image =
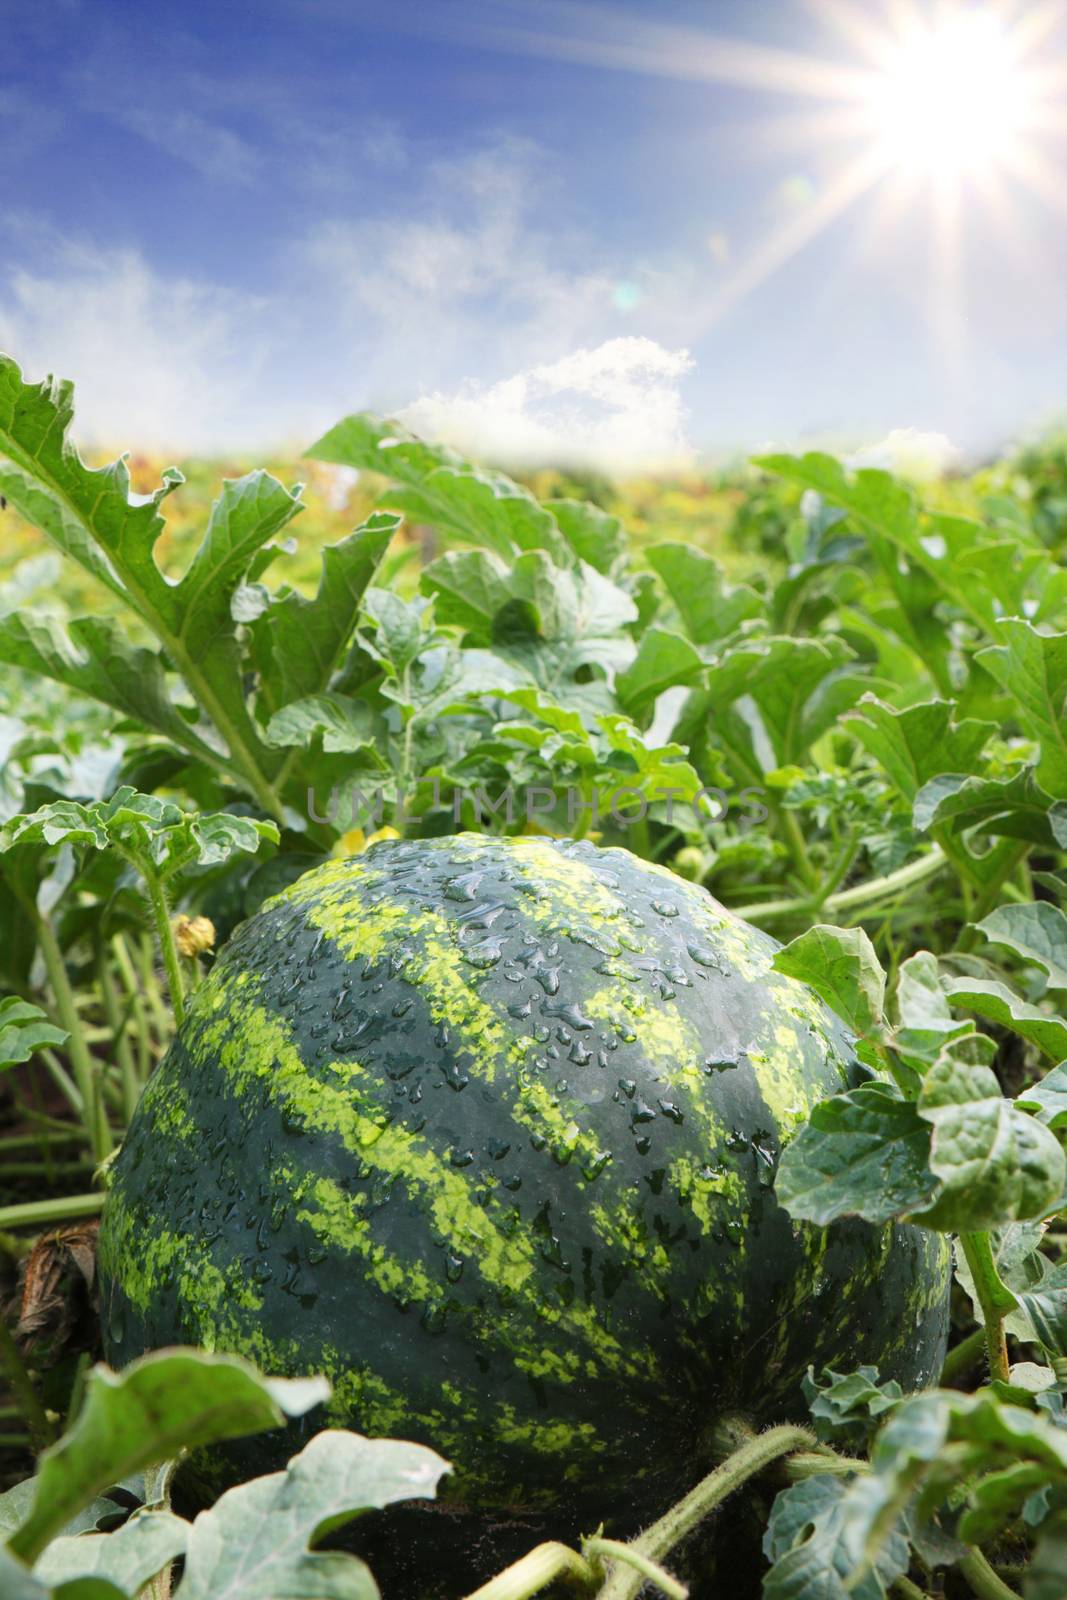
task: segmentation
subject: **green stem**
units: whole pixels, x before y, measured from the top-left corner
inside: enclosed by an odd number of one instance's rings
[[[102,1191],[11,1205],[0,1209],[0,1230],[24,1227],[41,1227],[64,1221],[86,1218],[96,1214],[102,1209],[105,1197]]]
[[[583,1556],[595,1564],[606,1557],[628,1565],[671,1600],[687,1600],[688,1589],[656,1563],[636,1550],[633,1546],[617,1540],[597,1536],[585,1540],[583,1544]]]
[[[83,1100],[83,1118],[97,1161],[103,1160],[110,1151],[113,1143],[99,1094],[98,1069],[83,1038],[73,992],[66,971],[62,954],[49,920],[38,912],[35,917],[39,944],[62,1025],[71,1034],[67,1046],[78,1090]]]
[[[978,1600],[1019,1600],[1018,1593],[999,1577],[979,1550],[973,1549],[959,1563],[959,1570]]]
[[[917,860],[886,875],[829,896],[822,902],[821,911],[833,914],[854,911],[862,907],[876,904],[915,886],[936,874],[945,864],[945,855],[936,846]],[[759,902],[732,908],[735,915],[748,921],[759,922],[811,911],[814,903],[810,896],[773,901]]]
[[[928,1593],[905,1576],[901,1576],[894,1581],[891,1587],[891,1593],[903,1600],[929,1600]]]
[[[1000,872],[984,887],[971,912],[971,921],[980,921],[988,914],[1001,896],[1002,888],[1005,881],[1013,876],[1020,863],[1025,860],[1032,847],[1030,841],[1023,841],[1007,858]]]
[[[162,884],[156,874],[145,877],[166,973],[172,1009],[176,1024],[181,1027],[185,1012],[185,997],[181,966]]]
[[[6,1373],[21,1414],[27,1425],[36,1448],[41,1449],[52,1439],[52,1431],[34,1384],[18,1350],[15,1340],[4,1319],[0,1316],[0,1366]]]
[[[960,1245],[971,1272],[982,1317],[991,1378],[1005,1382],[1009,1381],[1009,1365],[1003,1318],[1018,1305],[1016,1299],[998,1275],[988,1234],[984,1232],[960,1234]]]
[[[84,1122],[85,1112],[85,1102],[81,1091],[72,1079],[61,1062],[51,1049],[44,1047],[38,1052],[39,1058],[77,1117]]]
[[[120,1070],[123,1094],[123,1107],[127,1124],[132,1116],[139,1097],[140,1085],[131,1047],[126,1031],[126,1020],[123,1015],[110,966],[104,948],[97,951],[97,968],[98,982],[105,1013],[112,1036],[116,1059]]]
[[[794,811],[781,806],[778,811],[778,816],[795,866],[801,881],[814,891],[819,884],[819,874],[812,864],[804,835]]]
[[[593,1589],[597,1580],[595,1571],[578,1553],[558,1542],[547,1542],[536,1547],[523,1557],[467,1596],[467,1600],[527,1600],[552,1582],[560,1578]]]
[[[869,1463],[864,1460],[842,1456],[829,1452],[810,1452],[798,1451],[787,1458],[781,1465],[780,1472],[788,1483],[796,1483],[814,1476],[835,1476],[842,1477],[869,1470]]]
[[[942,1387],[956,1387],[960,1380],[967,1377],[977,1364],[986,1346],[986,1328],[982,1326],[974,1330],[949,1351],[943,1365],[939,1381]]]
[[[126,990],[136,1034],[138,1075],[142,1083],[146,1081],[151,1068],[152,1054],[147,1018],[136,974],[123,936],[117,933],[112,940],[112,948],[121,980]]]
[[[47,1174],[49,1183],[57,1178],[70,1177],[79,1172],[91,1171],[96,1167],[95,1159],[87,1155],[83,1158],[65,1161],[29,1160],[16,1160],[4,1161],[4,1177],[41,1177]]]
[[[0,1154],[25,1150],[40,1150],[45,1143],[74,1143],[79,1141],[82,1136],[80,1130],[67,1128],[63,1136],[53,1138],[50,1142],[45,1134],[28,1134],[0,1137]]]
[[[172,1029],[171,1019],[164,1004],[160,988],[156,980],[154,964],[154,948],[150,937],[144,936],[140,942],[140,960],[142,989],[147,1001],[156,1029],[161,1040],[165,1040]]]
[[[633,1549],[655,1561],[662,1560],[727,1497],[777,1459],[798,1449],[811,1450],[816,1443],[814,1435],[807,1429],[793,1425],[781,1425],[748,1439],[680,1501],[632,1542]],[[616,1565],[598,1596],[598,1600],[635,1600],[644,1581],[640,1574]]]

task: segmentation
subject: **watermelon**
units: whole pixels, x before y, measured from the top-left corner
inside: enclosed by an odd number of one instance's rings
[[[115,1165],[100,1238],[102,1321],[107,1358],[116,1366],[153,1347],[179,1342],[241,1353],[275,1374],[326,1373],[334,1389],[324,1417],[230,1446],[222,1469],[233,1477],[276,1468],[314,1427],[332,1424],[429,1443],[454,1463],[445,1501],[481,1513],[547,1512],[558,1532],[587,1530],[626,1503],[660,1507],[690,1486],[713,1460],[716,1422],[739,1409],[759,1422],[802,1412],[801,1381],[808,1367],[873,1365],[908,1388],[929,1383],[944,1356],[950,1271],[946,1243],[913,1227],[844,1223],[825,1230],[792,1222],[774,1199],[778,1155],[818,1099],[868,1077],[843,1026],[807,988],[771,969],[777,942],[732,915],[699,887],[628,853],[582,842],[469,835],[389,842],[313,869],[239,928],[190,1002],[181,1032],[148,1085]]]

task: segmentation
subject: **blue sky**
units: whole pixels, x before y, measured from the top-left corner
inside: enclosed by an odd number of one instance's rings
[[[565,0],[226,0],[225,4],[75,0],[0,0],[4,71],[0,86],[0,343],[36,376],[51,368],[77,379],[82,436],[120,445],[207,449],[306,441],[347,409],[385,409],[491,455],[585,452],[615,468],[680,451],[758,449],[768,442],[870,441],[897,427],[940,431],[975,453],[1067,412],[1067,187],[1055,187],[1066,144],[1063,109],[1034,135],[1045,193],[1013,171],[998,176],[999,214],[969,178],[950,199],[958,213],[950,264],[936,265],[945,198],[892,172],[832,217],[835,188],[865,142],[853,128],[815,143],[808,124],[833,112],[803,61],[855,69],[862,43],[841,28],[846,7],[871,18],[879,0],[621,0],[592,6]],[[1038,45],[1042,64],[1067,58],[1064,6]],[[1034,5],[1011,4],[1006,30],[1024,25]]]

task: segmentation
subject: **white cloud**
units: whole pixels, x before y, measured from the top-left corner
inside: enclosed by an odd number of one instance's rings
[[[916,483],[935,481],[960,464],[961,454],[944,433],[923,431],[913,428],[898,428],[892,430],[880,441],[852,453],[847,459],[847,464],[855,468],[872,467],[887,470]]]
[[[376,406],[392,410],[422,392],[455,387],[465,380],[489,383],[505,373],[558,358],[589,339],[607,337],[619,321],[612,297],[616,279],[586,239],[547,231],[534,218],[546,187],[533,150],[520,142],[507,140],[458,160],[430,162],[420,171],[420,188],[408,186],[402,214],[327,220],[296,246],[292,259],[318,303],[331,306],[335,317],[334,350],[345,350]]]
[[[538,223],[545,196],[535,151],[505,140],[460,159],[419,164],[392,214],[354,218],[337,215],[282,243],[277,258],[261,265],[266,292],[255,295],[204,279],[170,276],[133,249],[104,248],[58,236],[31,216],[19,220],[0,271],[0,342],[32,375],[55,370],[77,385],[77,438],[86,443],[208,453],[307,443],[348,410],[407,411],[415,427],[457,440],[469,454],[518,464],[535,460],[591,463],[619,472],[677,458],[686,451],[681,386],[691,363],[671,331],[630,312],[631,337],[616,338],[620,317],[614,295],[619,279],[586,238]]]
[[[399,418],[422,436],[449,443],[465,452],[505,464],[522,465],[549,463],[593,467],[618,475],[674,464],[690,454],[684,431],[685,413],[679,386],[693,362],[686,351],[669,351],[647,337],[626,337],[607,340],[593,349],[580,349],[551,364],[535,366],[490,385],[468,383],[454,394],[427,394],[401,410]]]
[[[250,183],[258,176],[265,163],[253,145],[232,130],[186,109],[147,105],[117,107],[111,104],[108,114],[117,122],[146,141],[157,146],[175,159],[189,164],[208,178],[240,184]]]
[[[68,244],[53,248],[48,274],[17,270],[0,287],[0,346],[16,357],[28,378],[55,372],[76,381],[76,436],[86,443],[209,452],[250,443],[263,434],[262,376],[254,329],[262,310],[261,302],[211,284],[159,276],[133,251],[100,251]]]

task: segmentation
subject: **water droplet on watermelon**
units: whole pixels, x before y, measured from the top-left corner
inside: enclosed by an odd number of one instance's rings
[[[678,916],[679,911],[677,906],[669,902],[657,900],[652,902],[653,910],[661,916],[665,918],[673,918]]]
[[[456,1283],[462,1276],[465,1262],[457,1255],[450,1253],[446,1258],[446,1276],[449,1282]]]
[[[468,1149],[460,1151],[453,1151],[451,1158],[451,1166],[458,1168],[464,1168],[472,1164],[475,1160],[475,1156],[473,1150]]]
[[[612,1159],[611,1151],[600,1150],[589,1160],[584,1163],[581,1168],[584,1178],[588,1181],[592,1182],[603,1172]]]

